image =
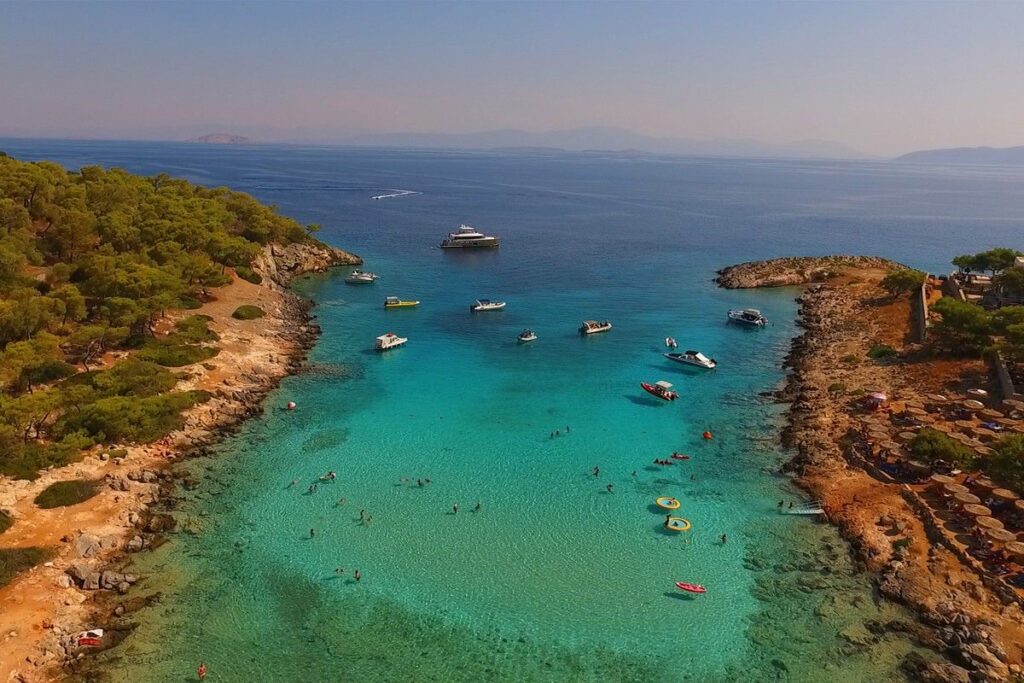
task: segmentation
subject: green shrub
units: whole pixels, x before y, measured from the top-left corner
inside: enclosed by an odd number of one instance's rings
[[[33,567],[42,564],[52,556],[52,551],[43,548],[33,547],[19,548],[0,549],[0,588],[4,587],[14,579],[16,575]]]
[[[988,474],[1005,486],[1020,491],[1024,486],[1024,435],[1014,434],[1003,437],[993,445],[994,454],[982,461],[982,466]]]
[[[180,367],[204,361],[218,354],[218,348],[190,344],[177,337],[171,337],[149,339],[137,353],[137,358],[153,362],[166,367]]]
[[[871,346],[867,354],[868,357],[872,359],[880,359],[892,357],[898,355],[898,352],[893,348],[887,345],[881,344],[876,344]]]
[[[135,357],[121,360],[109,370],[91,373],[90,383],[100,397],[125,396],[150,396],[171,390],[178,380],[174,373],[154,362]]]
[[[846,391],[846,385],[840,382],[836,382],[829,385],[827,389],[828,393],[836,396],[844,394]]]
[[[848,354],[840,358],[840,362],[845,364],[854,365],[859,363],[860,359],[855,355],[851,354]]]
[[[263,317],[264,313],[262,309],[256,306],[250,305],[244,305],[239,307],[232,313],[232,317],[241,320],[251,320],[261,318]]]
[[[897,268],[889,271],[881,282],[881,286],[893,297],[919,289],[925,281],[926,275],[924,272],[912,269],[904,268]]]
[[[82,439],[81,435],[73,434],[57,442],[25,441],[19,433],[8,425],[0,425],[0,473],[18,479],[35,480],[39,475],[39,471],[46,468],[66,465],[81,459],[81,448],[91,445],[90,441]]]
[[[184,294],[179,297],[178,303],[180,308],[188,310],[193,310],[201,308],[203,304],[198,298],[189,294]]]
[[[166,393],[147,397],[119,396],[103,398],[85,406],[79,411],[65,413],[58,422],[56,429],[59,433],[81,432],[98,443],[131,442],[148,443],[159,439],[182,425],[181,411],[209,399],[211,394],[201,391]]]
[[[219,340],[219,336],[208,327],[209,322],[212,321],[212,317],[205,315],[191,315],[179,321],[175,325],[177,332],[174,336],[184,341],[192,343],[210,342]]]
[[[40,508],[47,509],[75,505],[85,501],[98,494],[101,486],[101,481],[93,480],[83,480],[79,479],[57,482],[49,486],[37,495],[33,502]]]
[[[0,535],[13,525],[13,521],[11,517],[7,514],[4,511],[0,510]]]
[[[262,277],[248,266],[239,266],[235,268],[236,274],[241,278],[253,284],[258,285],[262,283]]]
[[[974,459],[974,453],[970,448],[939,431],[927,427],[920,430],[908,444],[910,451],[916,459],[930,464],[937,460],[942,460],[968,469],[972,467]]]

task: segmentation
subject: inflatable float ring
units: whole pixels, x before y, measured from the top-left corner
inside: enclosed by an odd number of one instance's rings
[[[656,503],[661,509],[674,510],[680,508],[680,502],[676,498],[663,496],[656,499]]]
[[[690,530],[692,526],[689,520],[677,517],[670,517],[665,525],[666,530],[681,532],[685,532]]]

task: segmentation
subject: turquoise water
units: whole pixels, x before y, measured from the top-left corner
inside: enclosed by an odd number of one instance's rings
[[[866,164],[630,159],[624,157],[455,154],[284,148],[219,149],[166,145],[19,142],[8,151],[79,163],[115,163],[140,172],[164,171],[252,192],[304,221],[323,224],[321,237],[362,254],[381,280],[373,286],[347,287],[339,274],[306,278],[295,289],[314,300],[324,333],[305,372],[286,381],[267,401],[267,413],[209,457],[185,464],[203,483],[176,507],[183,527],[165,548],[136,560],[163,601],[142,613],[139,631],[104,661],[112,680],[182,681],[205,659],[215,680],[670,680],[890,680],[899,680],[898,662],[913,645],[893,638],[879,642],[864,629],[864,621],[908,618],[898,608],[878,603],[833,529],[776,512],[777,501],[799,497],[776,472],[786,455],[777,446],[781,410],[757,396],[782,382],[781,363],[794,333],[795,291],[718,291],[710,281],[716,268],[737,261],[786,253],[871,252],[938,269],[951,253],[1003,243],[1020,230],[1024,209],[1019,177]],[[503,246],[493,253],[446,253],[434,245],[463,220],[503,235]],[[714,372],[687,370],[661,358],[666,334],[719,360]],[[694,528],[684,535],[663,531],[654,498],[675,495]],[[725,325],[725,310],[739,306],[759,306],[775,324],[756,332]],[[646,397],[638,382],[673,381],[682,397],[671,405]],[[408,346],[382,355],[371,350],[374,337],[388,330],[410,338]],[[612,319],[612,332],[583,339],[575,331],[583,318]],[[467,307],[477,296],[508,300],[503,312],[471,314]],[[420,308],[384,311],[385,294],[423,300]],[[675,580],[703,583],[709,593],[688,598],[673,587]],[[650,464],[675,450],[693,457],[670,468]],[[374,202],[370,197],[392,187],[423,193]],[[340,476],[310,496],[306,487],[330,469]],[[528,326],[540,340],[520,347],[514,336]],[[292,399],[298,411],[279,410]]]

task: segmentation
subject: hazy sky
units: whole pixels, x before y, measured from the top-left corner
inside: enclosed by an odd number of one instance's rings
[[[508,127],[541,130],[587,126],[621,126],[649,134],[698,138],[755,138],[772,143],[814,138],[840,141],[867,153],[888,154],[937,145],[1024,145],[1024,4],[815,2],[697,3],[321,3],[13,3],[0,0],[0,135],[138,135],[140,131],[170,135],[187,125],[352,131],[466,132]]]

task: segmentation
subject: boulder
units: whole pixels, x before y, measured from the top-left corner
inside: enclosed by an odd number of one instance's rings
[[[90,534],[82,533],[74,540],[74,546],[76,557],[83,558],[95,557],[102,549],[100,538]]]

